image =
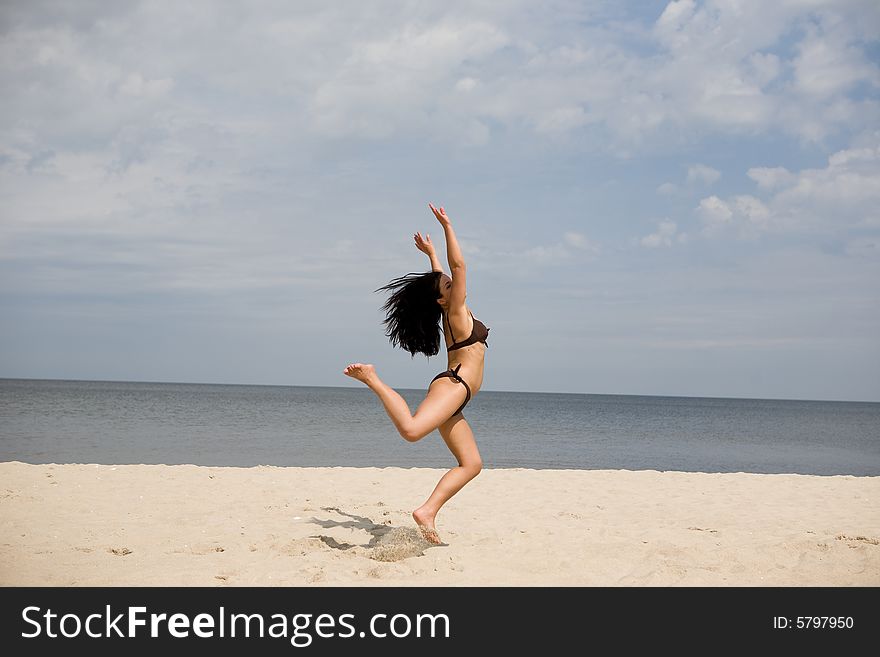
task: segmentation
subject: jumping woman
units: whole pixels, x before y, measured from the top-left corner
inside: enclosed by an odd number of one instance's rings
[[[393,346],[399,346],[412,354],[437,355],[442,331],[448,354],[448,368],[433,378],[425,398],[413,415],[405,400],[393,389],[380,380],[372,364],[353,363],[344,368],[344,374],[363,382],[378,396],[395,427],[405,440],[415,442],[437,429],[459,464],[442,477],[429,497],[412,515],[426,540],[435,544],[441,544],[435,525],[436,514],[446,502],[481,471],[482,461],[471,429],[461,411],[480,389],[483,379],[484,359],[489,329],[473,316],[466,305],[466,266],[450,220],[442,207],[429,206],[444,230],[450,274],[444,272],[429,236],[414,235],[415,246],[430,258],[432,270],[426,273],[410,274],[396,279],[379,289],[390,293],[384,305],[386,332]]]

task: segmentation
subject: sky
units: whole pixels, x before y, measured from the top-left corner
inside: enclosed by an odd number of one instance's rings
[[[491,329],[483,390],[880,401],[880,5],[873,0],[548,1],[219,2],[53,2],[27,0],[0,6],[0,377],[334,386],[362,385],[341,375],[348,362],[372,362],[392,387],[423,389],[446,366],[445,353],[428,359],[392,349],[383,332],[380,287],[396,276],[430,267],[413,245],[413,232],[430,233],[442,255],[445,242],[427,203],[443,206],[452,218],[468,264],[468,307]]]

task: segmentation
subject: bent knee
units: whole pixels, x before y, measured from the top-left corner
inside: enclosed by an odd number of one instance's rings
[[[398,431],[403,439],[409,442],[417,442],[427,434],[424,432],[420,431],[414,427],[404,427]]]
[[[471,462],[467,463],[462,466],[471,477],[472,478],[477,476],[481,472],[483,465],[481,459],[475,462]]]

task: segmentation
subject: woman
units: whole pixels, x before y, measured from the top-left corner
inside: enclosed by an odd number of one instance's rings
[[[444,230],[450,275],[444,273],[429,236],[414,235],[415,246],[430,258],[432,271],[422,274],[412,274],[396,279],[381,289],[391,293],[383,308],[386,312],[386,333],[394,346],[400,346],[413,354],[437,355],[439,348],[441,325],[448,353],[448,368],[432,380],[425,398],[413,415],[403,397],[380,380],[373,365],[358,363],[347,365],[343,374],[364,382],[379,398],[402,438],[414,443],[437,428],[459,465],[445,473],[426,502],[412,513],[427,542],[441,544],[435,525],[436,514],[446,502],[481,471],[482,461],[470,427],[462,414],[463,409],[481,387],[488,329],[470,313],[466,305],[466,267],[450,220],[442,207],[429,206]]]

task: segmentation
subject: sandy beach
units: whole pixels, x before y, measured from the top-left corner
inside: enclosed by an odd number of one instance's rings
[[[283,586],[287,585],[422,586],[880,586],[880,477],[684,473],[680,472],[486,469],[441,511],[437,526],[445,545],[431,546],[422,540],[409,514],[427,495],[443,471],[435,469],[247,467],[243,468],[151,465],[30,464],[0,462],[0,586]]]

